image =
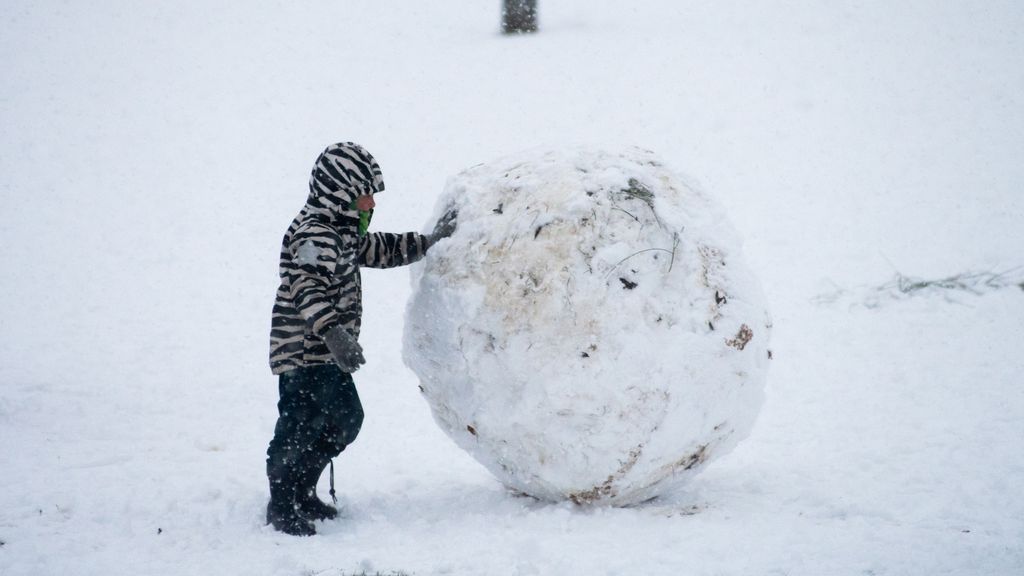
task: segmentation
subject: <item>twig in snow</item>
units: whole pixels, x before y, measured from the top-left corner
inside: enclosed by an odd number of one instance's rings
[[[670,265],[667,272],[671,272],[673,267],[675,258],[676,250],[680,242],[679,232],[674,232],[673,235],[674,240],[672,249],[671,254]]]
[[[855,291],[847,290],[837,286],[835,291],[817,295],[812,301],[819,304],[830,304],[842,300],[852,300],[852,304],[860,304],[870,308],[877,307],[880,303],[880,299],[899,300],[922,294],[957,292],[965,292],[975,295],[980,295],[1015,285],[1024,290],[1024,283],[1019,279],[1024,267],[1016,267],[999,273],[993,272],[967,272],[936,279],[925,279],[908,276],[897,271],[891,280],[881,285],[873,287],[865,287]]]
[[[605,278],[608,278],[615,269],[620,265],[631,258],[643,253],[653,251],[659,251],[669,253],[674,255],[674,249],[670,250],[662,248],[648,248],[636,252],[624,258],[618,262],[605,274]]]

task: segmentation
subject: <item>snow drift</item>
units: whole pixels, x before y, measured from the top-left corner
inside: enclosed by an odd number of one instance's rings
[[[581,148],[552,152],[532,151],[470,168],[449,180],[434,217],[453,207],[459,211],[458,228],[452,237],[437,244],[413,271],[413,292],[405,315],[404,360],[417,376],[439,426],[510,488],[542,499],[626,505],[660,495],[684,482],[714,458],[727,452],[749,433],[762,403],[768,357],[770,323],[759,284],[743,263],[738,240],[719,205],[668,169],[652,152],[634,148],[613,152]]]

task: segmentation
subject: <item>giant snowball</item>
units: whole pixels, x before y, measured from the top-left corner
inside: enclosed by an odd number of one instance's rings
[[[546,500],[627,505],[661,495],[687,481],[709,461],[728,452],[749,433],[762,403],[766,376],[770,323],[759,284],[742,260],[739,242],[718,204],[673,173],[651,152],[633,148],[611,152],[583,148],[551,152],[530,152],[470,168],[449,180],[431,222],[452,207],[459,211],[455,235],[438,243],[413,270],[413,292],[406,313],[403,360],[416,374],[436,420],[446,433],[510,488]]]

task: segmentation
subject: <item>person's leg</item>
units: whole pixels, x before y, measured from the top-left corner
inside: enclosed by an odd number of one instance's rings
[[[338,370],[335,375],[337,385],[331,387],[327,395],[324,409],[327,416],[327,425],[319,438],[319,452],[329,460],[334,458],[356,439],[361,429],[364,414],[359,396],[351,374],[345,373]]]
[[[357,437],[363,420],[363,410],[351,375],[332,366],[324,371],[324,386],[318,395],[322,412],[316,420],[324,422],[304,465],[304,480],[297,498],[300,513],[311,519],[328,519],[336,517],[337,509],[321,501],[316,495],[316,487],[320,476],[331,460]]]
[[[322,397],[321,366],[296,368],[279,376],[279,416],[275,428],[275,432],[267,451],[267,474],[270,486],[271,499],[267,511],[267,521],[278,530],[295,535],[315,535],[315,529],[309,521],[298,514],[296,501],[304,481],[305,464],[319,437],[324,421],[318,399]]]

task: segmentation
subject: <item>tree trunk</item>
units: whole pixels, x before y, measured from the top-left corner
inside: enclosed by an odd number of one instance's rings
[[[505,34],[514,34],[534,32],[537,31],[537,0],[503,0],[502,23],[502,32]]]

